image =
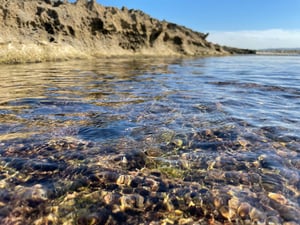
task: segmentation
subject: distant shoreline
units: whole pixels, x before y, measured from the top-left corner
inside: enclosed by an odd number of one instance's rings
[[[271,55],[278,56],[276,55],[281,56],[299,56],[300,54],[300,49],[296,48],[298,49],[267,49],[257,50],[256,53],[258,55]]]

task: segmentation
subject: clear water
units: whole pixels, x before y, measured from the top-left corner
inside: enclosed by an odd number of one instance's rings
[[[139,59],[133,60],[127,59],[101,60],[94,62],[84,62],[19,65],[9,66],[1,66],[1,92],[0,99],[1,127],[0,140],[19,138],[25,135],[33,139],[43,139],[50,134],[54,134],[62,128],[79,130],[79,135],[86,140],[95,141],[109,140],[122,136],[132,136],[131,132],[135,129],[153,126],[154,130],[164,128],[172,129],[177,133],[182,133],[218,127],[233,123],[237,119],[248,123],[251,129],[257,129],[268,126],[284,131],[283,135],[299,137],[300,124],[299,101],[300,88],[299,75],[300,68],[299,57],[280,57],[244,56],[240,57],[206,58],[196,59]],[[101,128],[111,130],[104,136],[97,133],[97,129]],[[81,124],[91,124],[86,126]]]
[[[241,193],[247,189],[266,197],[280,222],[293,220],[278,209],[270,193],[277,193],[284,197],[284,203],[288,210],[292,209],[294,221],[299,218],[300,161],[300,58],[296,56],[235,56],[233,57],[222,57],[179,59],[174,58],[110,59],[19,65],[1,65],[0,70],[0,158],[2,171],[1,179],[10,185],[8,190],[13,191],[17,185],[30,186],[42,183],[50,191],[48,178],[53,180],[54,175],[40,174],[34,178],[16,182],[8,180],[14,173],[7,176],[9,167],[26,177],[35,173],[35,166],[42,162],[55,169],[70,167],[70,149],[80,143],[85,146],[84,152],[77,149],[77,153],[82,155],[78,159],[87,164],[106,157],[137,150],[146,153],[157,163],[148,167],[154,169],[169,167],[184,171],[179,178],[187,182],[198,182],[212,190],[224,191],[224,185],[241,187],[238,198],[243,198]],[[254,182],[244,183],[240,180],[236,183],[226,178],[226,174],[219,179],[210,179],[210,172],[230,172],[237,171],[243,175],[258,174],[260,185],[255,187]],[[54,141],[58,146],[59,141],[68,142],[69,146],[54,154],[47,148]],[[259,211],[267,211],[262,205]],[[14,166],[17,160],[21,166]]]

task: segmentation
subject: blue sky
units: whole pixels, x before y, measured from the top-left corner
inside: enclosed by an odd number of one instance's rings
[[[300,48],[300,0],[156,0],[97,0],[97,2],[103,5],[120,7],[125,6],[128,8],[140,9],[155,18],[164,19],[168,21],[177,23],[201,32],[210,32],[209,40],[214,42],[239,47],[254,48],[296,47]]]

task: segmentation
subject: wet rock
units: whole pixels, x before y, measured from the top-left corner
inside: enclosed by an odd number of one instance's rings
[[[134,170],[143,168],[145,166],[147,157],[146,157],[145,153],[137,150],[133,150],[131,151],[126,153],[122,156],[116,158],[115,160],[119,160],[121,165],[125,168],[129,170]]]
[[[49,224],[56,224],[58,223],[58,219],[57,216],[52,213],[49,214],[49,215],[39,218],[38,219],[34,221],[34,224],[38,225]]]
[[[162,152],[160,148],[156,147],[158,148],[151,147],[149,149],[148,147],[145,151],[145,154],[148,156],[153,157],[157,157],[161,155],[162,155],[163,152]]]
[[[259,224],[265,224],[266,219],[266,215],[262,212],[254,207],[253,206],[249,214],[250,218],[252,223]]]
[[[92,213],[88,215],[84,215],[80,216],[77,220],[77,224],[80,225],[87,225],[85,224],[94,225],[102,225],[106,224],[107,221],[110,214],[110,212],[109,211],[105,209],[102,209],[97,212],[93,213]]]
[[[287,202],[286,198],[282,195],[277,193],[269,193],[268,196],[269,198],[275,201],[280,204],[286,204]]]
[[[8,206],[4,206],[2,205],[0,209],[0,218],[3,217],[1,218],[5,217],[4,218],[9,216],[9,215],[12,210],[12,208]]]
[[[269,225],[278,225],[282,224],[282,220],[276,216],[269,216],[266,221],[266,224]]]
[[[283,225],[298,225],[298,223],[296,222],[291,221],[287,222],[284,222]]]
[[[230,221],[231,221],[231,219],[235,216],[235,212],[232,210],[227,206],[221,206],[219,210],[220,214],[226,219]]]
[[[79,178],[81,177],[78,178],[73,182],[72,183],[70,186],[70,190],[73,191],[77,191],[83,187],[89,186],[88,185],[89,183],[87,178],[85,177],[83,177]]]
[[[279,175],[270,173],[266,173],[268,174],[262,174],[261,177],[261,183],[263,187],[266,191],[273,192],[277,192],[283,189],[284,187],[282,179]]]
[[[59,167],[59,165],[55,162],[39,161],[32,161],[34,162],[30,162],[30,166],[33,170],[44,171],[44,172],[57,170]]]
[[[112,183],[116,182],[119,176],[120,175],[116,172],[110,171],[111,170],[105,171],[101,171],[104,170],[100,168],[98,169],[95,168],[87,171],[83,174],[88,177],[88,179],[96,185],[97,185],[97,183],[104,185],[111,183]],[[96,171],[93,171],[94,170]]]
[[[41,185],[39,184],[37,184],[31,187],[17,186],[16,186],[15,190],[19,199],[26,200],[43,201],[47,200],[47,192],[45,188]]]
[[[144,206],[144,199],[141,195],[135,194],[131,195],[124,195],[120,198],[121,208],[122,209],[124,210],[129,209],[142,209]]]
[[[199,206],[190,206],[188,209],[189,216],[190,215],[193,217],[200,218],[204,216],[204,214],[203,209]]]
[[[247,219],[249,216],[250,210],[251,212],[251,207],[249,203],[245,202],[244,202],[240,204],[237,210],[238,215],[243,219]]]
[[[103,198],[105,203],[108,205],[111,205],[120,204],[120,199],[121,195],[117,193],[113,193],[109,192],[110,193],[105,194]]]
[[[286,201],[284,197],[282,196],[273,196],[275,195],[271,196],[270,206],[276,210],[277,211],[278,211],[281,217],[282,218],[287,221],[300,221],[299,207],[293,207],[289,205],[286,205]]]
[[[15,170],[19,170],[19,171],[23,169],[24,165],[26,164],[26,160],[24,159],[19,158],[11,159],[7,158],[7,161],[9,161],[8,166],[17,169]]]

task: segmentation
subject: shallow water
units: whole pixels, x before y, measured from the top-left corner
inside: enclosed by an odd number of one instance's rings
[[[236,56],[230,57],[178,59],[174,58],[116,59],[101,59],[94,61],[78,61],[20,65],[1,65],[0,70],[0,147],[1,185],[0,202],[7,210],[0,210],[0,218],[5,222],[24,221],[28,223],[45,221],[53,213],[57,223],[76,220],[79,225],[84,214],[93,214],[93,210],[83,213],[68,212],[57,215],[51,211],[54,204],[62,207],[63,199],[72,192],[89,194],[99,190],[112,191],[106,184],[96,185],[89,174],[115,170],[118,175],[131,175],[140,171],[139,177],[150,179],[153,174],[159,173],[159,182],[179,183],[183,182],[179,188],[189,188],[201,196],[204,188],[209,193],[210,203],[205,204],[206,197],[200,196],[201,204],[192,207],[173,203],[158,209],[164,216],[157,217],[157,222],[167,218],[178,222],[183,218],[191,218],[195,221],[215,221],[247,224],[247,221],[278,224],[293,221],[296,225],[300,218],[300,170],[300,58],[296,56]],[[27,194],[36,201],[25,204],[29,209],[18,212],[19,217],[9,211],[22,207],[29,197],[24,194],[16,195],[16,191],[26,194],[34,189],[47,197]],[[136,223],[141,221],[122,208],[122,197],[115,205],[121,205],[119,211]],[[98,207],[105,207],[112,216],[107,221],[118,223],[118,217],[113,210],[108,209],[108,202]],[[162,193],[171,193],[178,197],[173,186],[169,185]],[[145,208],[148,195],[143,196],[143,210],[151,212],[156,210]],[[74,189],[74,184],[78,177],[87,180]],[[118,184],[112,192],[123,194],[123,186]],[[74,208],[89,208],[95,204],[90,202]],[[249,205],[249,210],[242,214],[240,207]],[[184,213],[175,212],[173,218],[168,218],[176,208]],[[201,208],[201,213],[194,213],[196,207]],[[135,157],[146,159],[140,163]],[[36,213],[36,207],[43,212]],[[197,189],[191,188],[197,183]],[[130,193],[137,193],[135,188]],[[234,200],[239,203],[231,205]]]

